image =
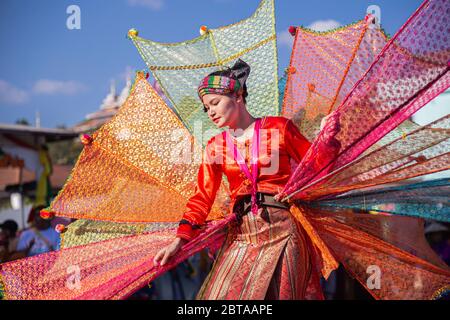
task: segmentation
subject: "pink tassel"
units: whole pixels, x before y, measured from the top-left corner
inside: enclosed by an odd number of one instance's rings
[[[82,134],[80,137],[81,142],[85,145],[88,145],[92,143],[93,139],[90,135],[86,134]]]
[[[40,217],[43,219],[47,220],[52,218],[56,215],[54,214],[56,213],[43,209],[41,210],[40,211]]]
[[[296,35],[297,28],[294,26],[290,26],[288,30],[291,35],[294,36]]]

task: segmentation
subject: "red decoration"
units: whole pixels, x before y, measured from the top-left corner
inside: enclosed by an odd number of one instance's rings
[[[93,139],[90,135],[86,134],[82,134],[80,137],[81,142],[85,145],[87,145],[91,143],[92,143]]]
[[[372,19],[374,19],[374,16],[371,14],[367,14],[365,17],[365,21],[367,22],[371,22]]]
[[[46,220],[53,218],[55,215],[55,213],[44,209],[40,210],[40,217]]]
[[[290,26],[288,30],[291,35],[294,36],[296,35],[297,28],[294,26]]]
[[[55,227],[55,231],[57,231],[59,233],[63,233],[66,229],[65,225],[61,224],[57,224]]]
[[[202,25],[200,28],[200,34],[203,35],[204,35],[209,32],[209,30],[207,26]]]

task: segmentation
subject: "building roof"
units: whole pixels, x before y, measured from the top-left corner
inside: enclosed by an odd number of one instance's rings
[[[12,135],[17,137],[24,138],[28,137],[29,138],[37,136],[43,136],[47,142],[58,141],[62,140],[71,139],[78,136],[78,132],[72,129],[41,128],[31,126],[27,125],[13,124],[8,124],[0,123],[0,134]]]
[[[11,192],[16,192],[18,189],[20,181],[20,168],[16,167],[8,167],[4,168],[0,168],[0,199],[9,197]],[[53,169],[52,173],[50,177],[50,182],[52,189],[57,190],[61,189],[64,185],[66,181],[70,174],[73,167],[72,165],[53,165],[52,169]],[[22,185],[33,184],[32,190],[35,190],[35,173],[28,170],[24,168],[22,174]],[[30,191],[25,189],[24,192],[28,193]]]

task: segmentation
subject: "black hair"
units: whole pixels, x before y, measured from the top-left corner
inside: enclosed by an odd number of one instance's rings
[[[232,69],[230,68],[226,68],[228,69],[220,70],[216,71],[209,74],[208,76],[222,76],[234,79],[234,80],[239,81],[232,73]],[[248,92],[246,83],[245,82],[242,88],[242,95],[244,103],[246,103],[246,99],[248,95]],[[203,106],[203,107],[204,112],[208,112],[207,111],[206,107]]]
[[[0,229],[7,230],[9,230],[14,236],[17,232],[18,228],[18,224],[13,220],[6,220],[5,222],[0,225]]]

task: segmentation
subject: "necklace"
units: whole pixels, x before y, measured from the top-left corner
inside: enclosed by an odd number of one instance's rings
[[[251,209],[252,213],[256,215],[258,211],[258,208],[256,200],[257,188],[258,162],[259,153],[260,135],[261,119],[257,118],[254,123],[254,126],[252,142],[252,149],[250,161],[251,167],[251,173],[246,163],[244,158],[238,149],[235,143],[233,143],[231,135],[228,130],[225,133],[227,147],[231,152],[235,161],[237,162],[241,170],[247,178],[251,183],[252,187],[251,201],[252,201]]]

